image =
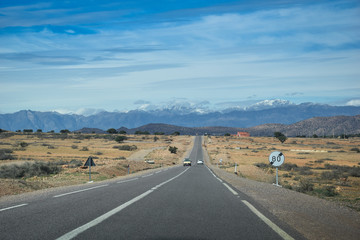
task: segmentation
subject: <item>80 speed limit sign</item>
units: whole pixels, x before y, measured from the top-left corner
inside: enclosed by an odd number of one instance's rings
[[[275,151],[271,153],[269,157],[269,161],[272,166],[277,167],[281,166],[284,163],[285,157],[282,153],[278,151]]]

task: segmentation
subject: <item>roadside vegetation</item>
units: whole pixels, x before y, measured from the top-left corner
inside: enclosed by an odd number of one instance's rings
[[[234,136],[225,136],[221,137],[211,136],[207,137],[205,142],[212,163],[230,172],[235,172],[235,164],[237,164],[237,175],[258,181],[271,183],[275,183],[276,168],[271,166],[268,159],[271,152],[276,151],[281,151],[285,157],[285,163],[278,168],[279,172],[279,184],[285,188],[337,202],[360,211],[360,138],[356,137],[350,138],[304,138],[300,137],[294,138],[284,138],[280,133],[276,133],[273,137],[258,137],[238,138]],[[279,137],[284,141],[280,141]]]
[[[88,170],[84,165],[88,157],[92,156],[96,166],[92,168],[92,180],[99,181],[134,173],[149,169],[170,166],[180,163],[185,153],[192,145],[192,137],[159,134],[151,135],[147,133],[132,135],[128,135],[124,132],[115,132],[110,128],[107,134],[90,134],[72,133],[65,130],[60,133],[36,131],[11,132],[1,131],[0,136],[0,196],[9,195],[45,188],[84,183],[88,181]],[[176,148],[176,153],[170,153],[169,147]],[[132,160],[133,153],[137,155],[136,160]],[[147,154],[142,156],[142,151]]]

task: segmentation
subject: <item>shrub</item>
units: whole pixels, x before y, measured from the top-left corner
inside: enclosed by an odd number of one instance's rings
[[[117,136],[115,139],[116,142],[121,143],[126,140],[127,140],[127,137],[125,136]]]
[[[139,130],[135,132],[135,135],[149,135],[151,134],[147,131],[139,131]]]
[[[332,197],[338,195],[338,193],[336,191],[335,186],[326,186],[324,187],[319,189],[315,189],[314,191],[321,195],[323,195],[327,197]]]
[[[23,148],[27,147],[29,144],[25,142],[20,142],[19,145]]]
[[[177,147],[173,146],[169,146],[169,150],[172,154],[176,154],[178,149]]]
[[[338,179],[340,178],[340,174],[339,171],[335,170],[331,170],[333,171],[323,171],[320,176],[321,176],[321,179],[328,180]]]
[[[302,175],[311,175],[314,173],[312,172],[310,167],[304,166],[305,167],[300,167],[299,170],[299,174]]]
[[[0,149],[0,160],[13,160],[14,158],[11,154],[13,151],[10,149]]]
[[[119,146],[115,146],[112,148],[116,148],[120,150],[129,151],[133,151],[137,150],[137,146],[135,145],[129,146],[131,145],[123,145]]]
[[[298,169],[298,166],[295,164],[287,163],[285,163],[280,166],[280,170],[282,170],[289,171]]]
[[[279,132],[274,132],[274,137],[278,139],[281,143],[284,143],[287,139],[287,138],[283,133]]]
[[[111,128],[106,131],[110,134],[116,134],[117,132],[117,130],[113,128]]]
[[[261,163],[255,163],[254,165],[259,168],[268,168],[269,166],[269,164]]]
[[[304,193],[306,192],[310,192],[314,190],[313,189],[314,184],[308,179],[305,179],[304,178],[300,179],[300,181],[299,185],[296,189],[296,191]]]
[[[84,147],[79,151],[89,151],[88,147]]]
[[[71,160],[68,164],[69,168],[74,168],[79,167],[83,165],[82,161],[80,160],[72,159],[74,160]]]
[[[354,151],[358,153],[360,153],[360,149],[358,148],[354,148],[350,149],[350,151]]]
[[[357,167],[355,166],[351,168],[349,172],[349,175],[353,177],[360,177],[360,167]]]
[[[0,178],[19,178],[37,176],[41,176],[60,173],[59,172],[61,171],[61,167],[56,163],[48,162],[37,162],[33,163],[27,163],[20,165],[12,164],[14,165],[5,165],[0,167]]]

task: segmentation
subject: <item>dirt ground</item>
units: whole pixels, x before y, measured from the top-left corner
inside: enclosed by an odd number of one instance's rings
[[[182,160],[193,146],[193,137],[187,136],[174,136],[132,135],[126,135],[127,139],[123,142],[119,143],[114,140],[114,136],[109,135],[89,134],[52,134],[48,133],[18,134],[6,134],[2,133],[0,136],[0,151],[7,152],[7,156],[0,160],[0,173],[9,173],[5,171],[14,171],[14,175],[18,173],[18,169],[15,165],[20,166],[26,164],[30,164],[29,170],[31,173],[31,164],[38,162],[50,162],[61,168],[60,172],[53,174],[48,174],[40,176],[26,176],[19,178],[0,178],[0,196],[11,195],[47,188],[85,183],[89,181],[89,168],[82,168],[89,156],[93,158],[96,166],[91,167],[91,181],[99,181],[122,176],[144,170],[169,166],[180,164]],[[172,154],[168,149],[170,145],[178,148],[176,154]],[[120,150],[123,146],[127,146],[132,150]]]
[[[258,181],[270,183],[275,183],[276,169],[271,166],[268,159],[271,152],[275,151],[279,151],[283,153],[285,157],[285,161],[283,166],[279,167],[279,182],[283,187],[341,203],[360,212],[360,138],[344,139],[320,138],[290,138],[283,144],[275,138],[269,137],[257,137],[239,138],[232,136],[222,137],[208,136],[204,142],[210,157],[211,163],[231,173],[235,173],[235,163],[237,166],[236,171],[239,176]]]

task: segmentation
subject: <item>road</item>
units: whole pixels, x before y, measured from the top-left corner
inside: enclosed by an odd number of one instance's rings
[[[0,202],[0,229],[1,239],[129,239],[293,239],[302,239],[301,235],[260,207],[248,197],[217,177],[206,165],[196,165],[196,159],[203,159],[201,137],[196,137],[194,147],[190,155],[194,165],[190,167],[179,166],[167,169],[159,169],[139,176],[135,176],[120,180],[99,183],[95,183],[52,191],[46,194],[34,195],[16,200]]]

